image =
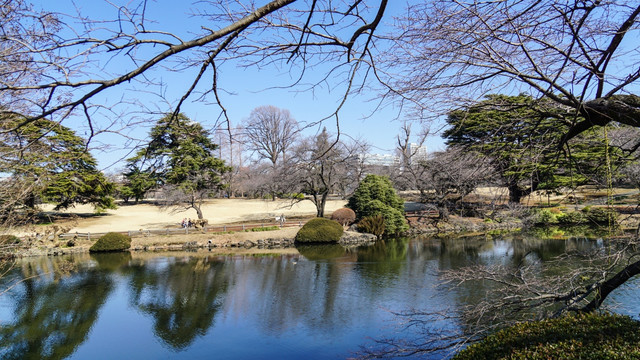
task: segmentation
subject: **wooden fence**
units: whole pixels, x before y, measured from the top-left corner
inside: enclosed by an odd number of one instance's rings
[[[131,237],[157,235],[180,235],[191,234],[214,233],[222,233],[231,232],[250,231],[257,228],[266,228],[276,226],[283,227],[302,227],[306,221],[297,221],[293,222],[275,223],[245,224],[221,225],[208,225],[203,228],[194,228],[194,227],[158,229],[146,229],[123,231],[116,231],[116,232],[128,235]],[[85,238],[89,240],[98,238],[107,233],[103,232],[99,233],[85,232],[87,233],[74,232],[59,235],[60,239]]]

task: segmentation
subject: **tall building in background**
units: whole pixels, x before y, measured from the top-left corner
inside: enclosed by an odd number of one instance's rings
[[[428,156],[427,146],[425,145],[419,145],[415,143],[410,143],[408,147],[409,163],[417,162],[427,160]]]

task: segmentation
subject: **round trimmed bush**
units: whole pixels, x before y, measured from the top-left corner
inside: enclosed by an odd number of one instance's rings
[[[333,212],[331,216],[331,220],[335,220],[336,221],[344,226],[347,226],[351,224],[355,221],[356,217],[356,216],[355,212],[351,209],[347,208],[342,208]]]
[[[295,242],[302,243],[337,243],[341,238],[343,231],[343,226],[336,221],[324,218],[314,218],[305,224],[298,232],[295,238]]]
[[[128,236],[120,233],[110,232],[100,237],[93,245],[89,250],[91,252],[97,252],[120,251],[125,250],[130,248],[131,244],[131,238]]]
[[[532,360],[547,359],[594,359],[640,359],[640,322],[625,316],[617,315],[583,314],[581,315],[571,315],[560,318],[520,324],[500,331],[490,336],[478,343],[470,346],[456,355],[453,360],[480,359],[528,359]]]

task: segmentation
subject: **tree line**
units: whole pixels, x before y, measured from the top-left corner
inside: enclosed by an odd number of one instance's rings
[[[286,86],[303,91],[319,91],[325,85],[338,90],[338,102],[326,115],[340,125],[342,104],[373,89],[380,106],[393,105],[409,110],[414,118],[427,125],[446,118],[448,149],[421,161],[412,160],[407,145],[411,128],[407,124],[398,138],[400,161],[397,167],[366,170],[387,174],[399,189],[417,189],[423,201],[430,201],[443,210],[460,207],[466,195],[479,184],[497,184],[507,188],[512,204],[537,190],[552,191],[589,182],[610,186],[618,179],[638,185],[637,158],[640,99],[637,94],[640,75],[636,41],[640,30],[640,4],[622,0],[569,2],[560,0],[479,2],[473,0],[412,2],[395,12],[397,3],[384,0],[311,1],[271,0],[257,6],[240,1],[213,0],[194,3],[192,21],[201,25],[196,33],[177,33],[148,17],[152,3],[142,0],[120,5],[110,2],[114,12],[93,20],[79,9],[65,13],[39,9],[27,0],[0,0],[0,85],[1,155],[0,215],[5,222],[33,216],[40,201],[51,202],[61,209],[74,203],[93,203],[99,210],[113,206],[113,183],[99,172],[86,144],[103,134],[138,125],[138,121],[154,121],[158,130],[130,161],[130,199],[151,184],[165,193],[167,205],[179,198],[182,207],[198,207],[200,197],[222,191],[278,195],[307,192],[320,208],[330,192],[349,192],[355,182],[340,183],[340,179],[361,178],[349,152],[353,144],[341,144],[344,134],[321,132],[306,140],[292,127],[277,127],[291,143],[267,140],[273,134],[254,132],[264,144],[248,142],[260,161],[245,167],[237,159],[232,129],[221,92],[233,92],[233,85],[222,86],[225,66],[280,71],[293,80]],[[485,280],[505,283],[527,292],[523,302],[550,301],[577,310],[576,300],[586,300],[596,309],[608,293],[640,272],[640,263],[619,253],[592,255],[610,265],[601,272],[565,274],[568,292],[558,293],[527,282],[523,268],[486,272]],[[180,114],[188,101],[208,101],[216,107],[229,135],[230,160],[223,164],[209,133]],[[167,99],[162,74],[168,69],[190,80],[178,97]],[[160,111],[130,95],[138,91],[153,92],[168,105]],[[85,140],[69,129],[82,120]],[[634,250],[634,241],[625,241],[619,248]],[[115,90],[124,95],[110,98],[105,95]],[[140,120],[139,113],[152,114]]]
[[[627,146],[636,131],[629,127],[593,128],[568,141],[562,140],[568,128],[556,126],[553,115],[563,110],[552,103],[544,104],[523,94],[517,96],[491,95],[475,105],[450,111],[447,117],[448,127],[443,134],[449,148],[426,157],[409,153],[410,126],[403,127],[403,136],[398,135],[397,160],[393,165],[377,166],[365,162],[369,145],[363,141],[338,139],[324,128],[317,134],[304,136],[300,125],[287,110],[264,105],[253,110],[248,118],[231,131],[232,137],[221,145],[214,143],[214,129],[208,129],[184,115],[167,114],[159,119],[149,133],[146,144],[127,160],[124,171],[109,179],[97,169],[95,160],[86,149],[86,141],[64,126],[43,119],[15,130],[11,121],[3,123],[11,136],[3,145],[3,165],[9,175],[2,184],[5,194],[3,215],[6,219],[35,216],[40,203],[53,203],[57,210],[84,203],[93,204],[98,211],[115,207],[113,196],[136,203],[151,193],[160,205],[176,210],[195,210],[199,219],[205,218],[201,209],[206,198],[244,196],[266,198],[287,198],[293,201],[311,200],[317,207],[317,216],[324,216],[324,208],[329,194],[348,198],[367,173],[388,176],[398,190],[419,190],[419,201],[436,206],[445,216],[452,207],[460,208],[463,198],[481,185],[495,185],[508,189],[508,202],[519,204],[524,197],[538,190],[556,192],[589,183],[607,186],[607,180],[634,183],[637,164],[633,159],[635,149]]]

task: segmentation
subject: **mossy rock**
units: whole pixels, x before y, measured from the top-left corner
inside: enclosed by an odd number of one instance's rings
[[[120,233],[110,232],[100,237],[93,245],[89,250],[91,252],[97,252],[120,251],[125,250],[131,248],[131,238],[128,236]]]
[[[343,231],[343,226],[336,221],[324,218],[314,218],[305,224],[298,232],[295,238],[295,242],[300,243],[337,243],[341,238]]]
[[[583,314],[581,315],[571,315],[560,318],[520,324],[500,331],[490,336],[478,343],[470,346],[456,355],[453,360],[480,359],[527,359],[531,360],[548,359],[564,359],[568,360],[577,359],[587,360],[592,359],[640,359],[640,322],[625,316],[617,315]]]

